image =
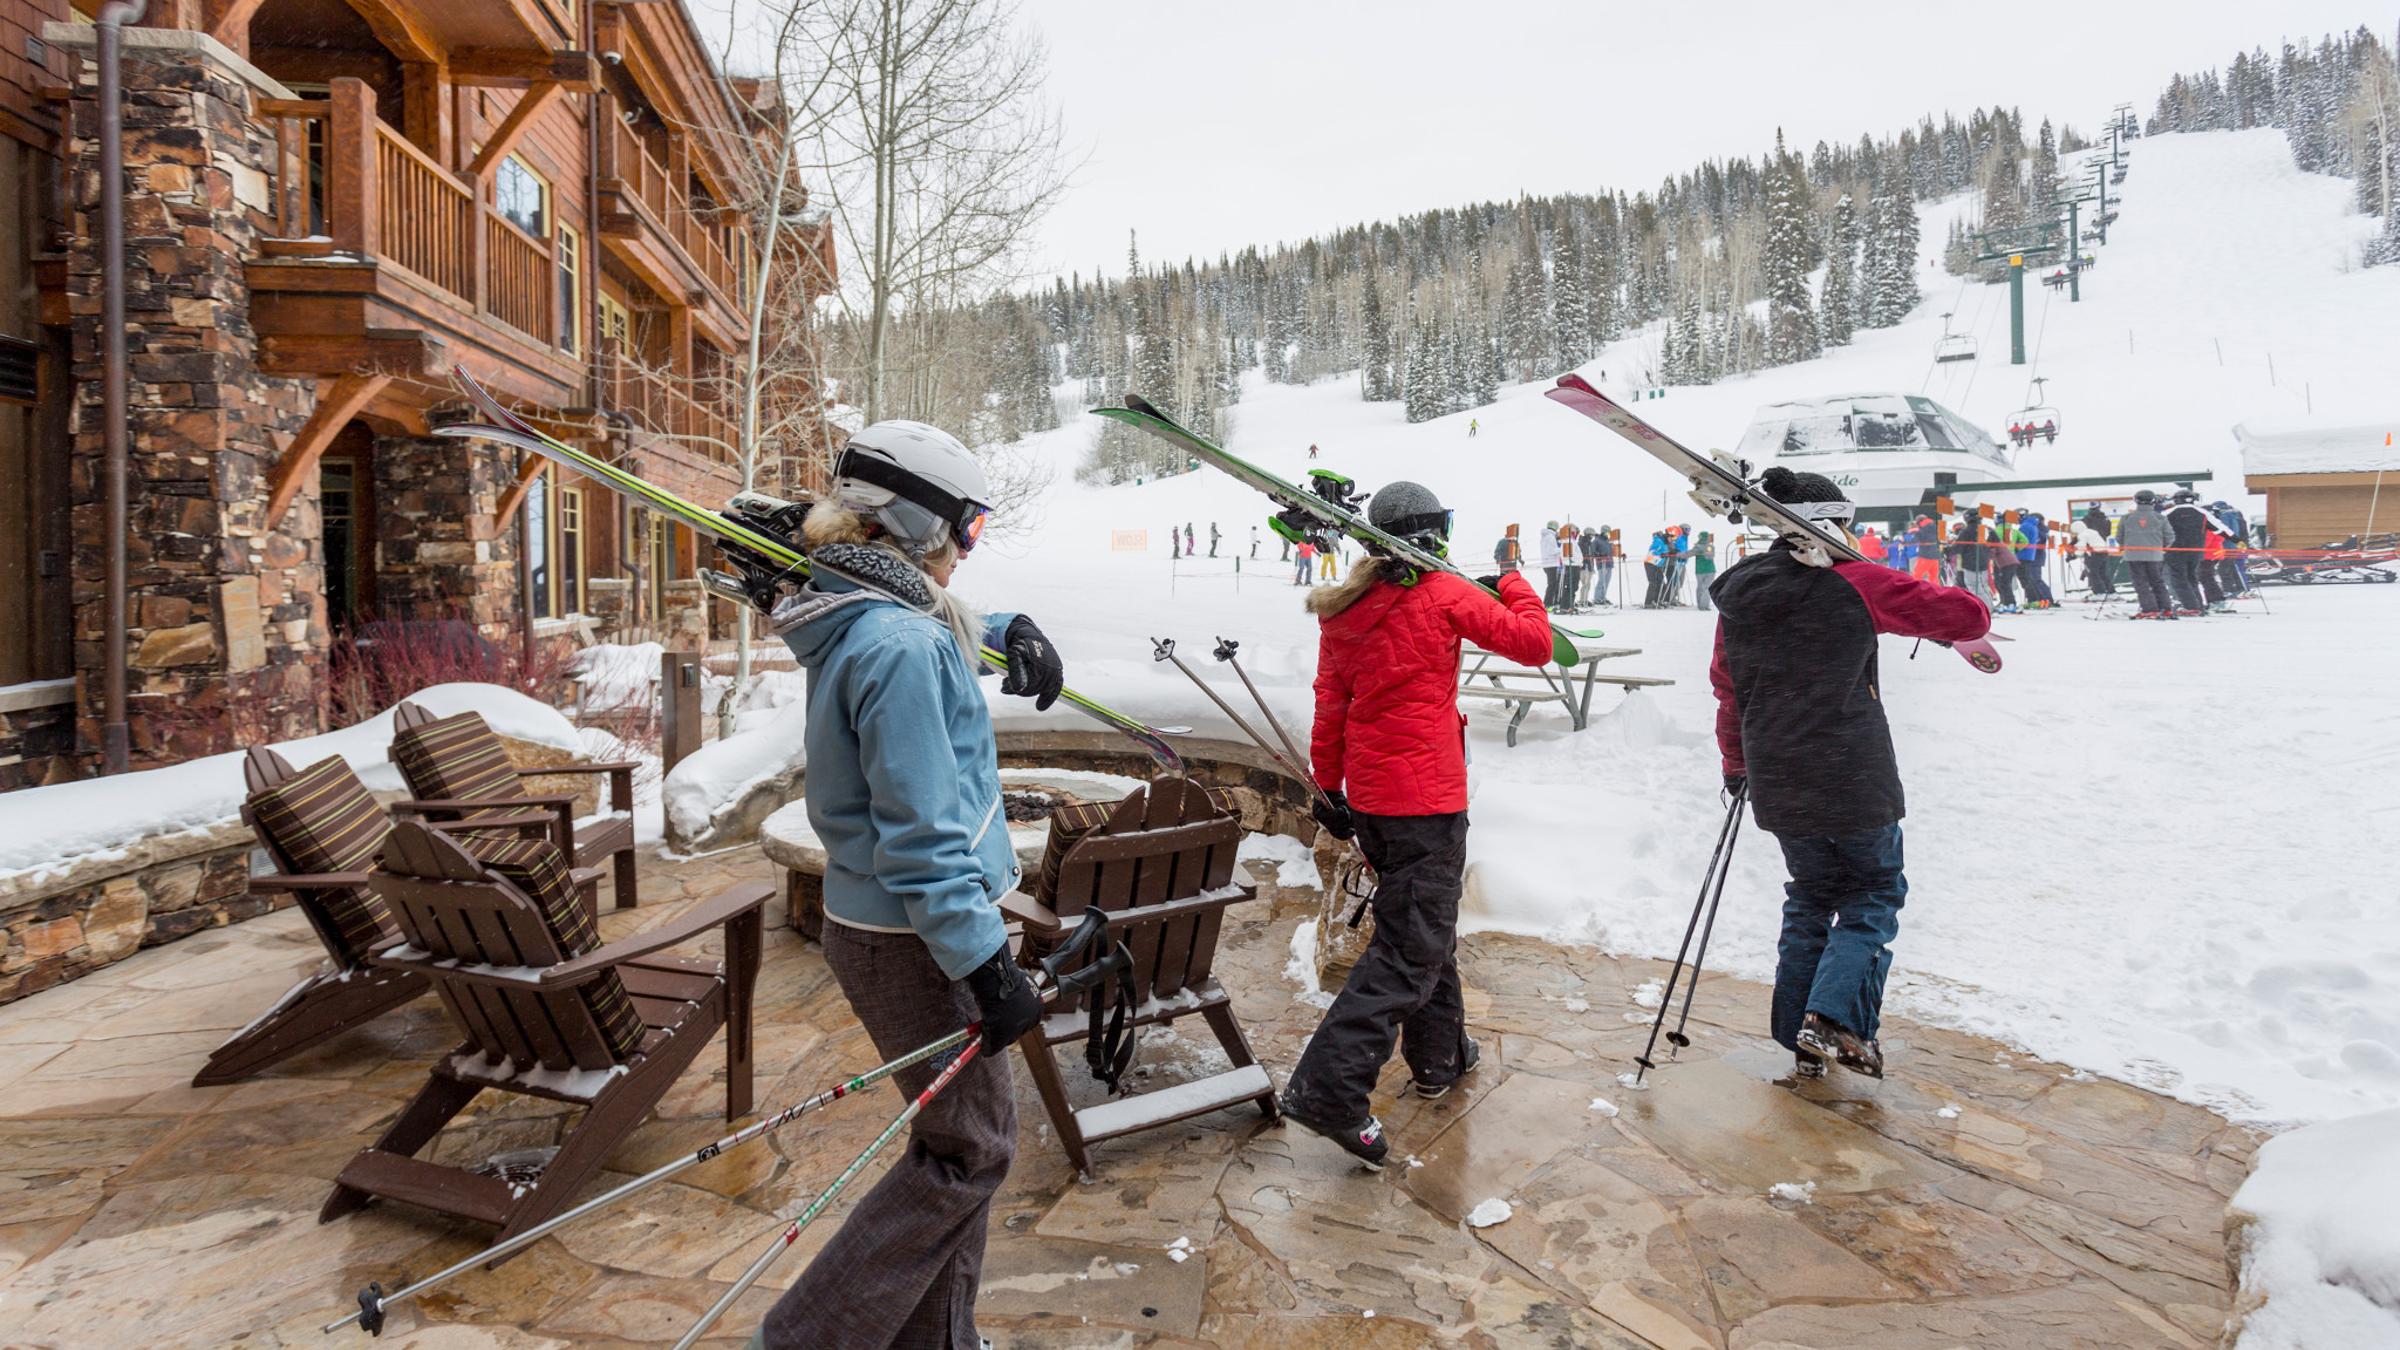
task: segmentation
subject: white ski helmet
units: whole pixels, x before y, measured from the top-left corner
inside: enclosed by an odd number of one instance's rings
[[[923,422],[896,419],[876,422],[850,437],[836,462],[830,501],[873,519],[905,551],[919,558],[946,540],[954,541],[962,554],[972,550],[990,510],[988,481],[981,467],[957,437]]]

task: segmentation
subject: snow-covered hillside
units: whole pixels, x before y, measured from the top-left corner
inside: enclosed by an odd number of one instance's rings
[[[2316,1119],[2400,1103],[2400,888],[2389,877],[2400,821],[2374,774],[2400,762],[2400,720],[2388,693],[2400,642],[2400,586],[2273,593],[2273,611],[2171,625],[2090,622],[2072,612],[2009,620],[2008,671],[1987,679],[1946,655],[1887,641],[1885,691],[1909,792],[1910,899],[1892,989],[1894,1011],[2010,1039],[2032,1051],[2268,1123]],[[2028,326],[2067,430],[2020,461],[2023,477],[2208,468],[2218,494],[2241,498],[2233,423],[2274,419],[2366,423],[2400,406],[2385,384],[2400,347],[2400,269],[2358,272],[2347,261],[2372,224],[2350,212],[2348,183],[2296,173],[2279,133],[2155,137],[2137,143],[2119,221],[2078,306],[2036,289]],[[1580,736],[1539,708],[1517,749],[1503,746],[1495,711],[1474,715],[1473,923],[1671,956],[1720,820],[1704,615],[1633,611],[1591,620],[1643,654],[1608,668],[1677,679],[1675,687],[1597,700],[1612,713]],[[1060,641],[1074,684],[1171,721],[1192,697],[1148,657],[1147,636],[1241,637],[1254,672],[1303,707],[1315,640],[1271,533],[1238,575],[1263,499],[1214,472],[1107,490],[1074,485],[1070,469],[1099,423],[1080,418],[1029,447],[1059,469],[1037,531],[975,555],[960,584],[983,603],[1034,612]],[[1310,446],[1368,486],[1401,476],[1429,483],[1459,508],[1458,550],[1472,568],[1504,524],[1562,517],[1623,527],[1629,543],[1663,522],[1700,520],[1664,469],[1525,387],[1493,406],[1412,427],[1339,381],[1301,389],[1252,383],[1235,412],[1231,449],[1296,476]],[[2026,370],[2007,365],[2005,289],[1960,285],[1929,268],[1919,313],[1821,360],[1643,402],[1641,411],[1692,445],[1731,445],[1760,403],[1836,391],[1920,390],[1992,427],[2024,401]],[[1770,975],[1782,869],[1771,838],[1745,833],[1709,964],[1755,978]],[[1933,366],[1943,309],[1982,338],[1980,363]],[[1220,559],[1169,563],[1166,527],[1224,528]],[[1624,390],[1646,338],[1634,337],[1585,367]],[[1112,531],[1147,530],[1148,552],[1112,552]],[[1925,238],[1943,238],[1956,201],[1925,211]],[[2055,508],[2060,494],[2027,494],[2022,505]]]

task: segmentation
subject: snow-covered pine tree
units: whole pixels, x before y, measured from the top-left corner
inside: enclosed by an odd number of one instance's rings
[[[1811,218],[1807,187],[1800,162],[1786,150],[1779,129],[1765,182],[1766,238],[1761,259],[1768,307],[1764,359],[1766,365],[1783,365],[1813,358],[1822,352],[1823,338],[1808,287]]]
[[[1411,424],[1429,420],[1439,414],[1435,401],[1432,342],[1430,333],[1421,320],[1410,329],[1404,355],[1402,401],[1405,420]]]
[[[1571,370],[1589,359],[1595,346],[1590,326],[1591,314],[1584,289],[1585,267],[1580,240],[1569,217],[1562,211],[1553,227],[1550,303],[1557,367]]]
[[[1821,291],[1820,311],[1825,345],[1832,346],[1848,344],[1857,325],[1857,262],[1859,229],[1852,197],[1844,192],[1835,204],[1828,236],[1828,259]]]
[[[1915,273],[1918,227],[1913,201],[1905,192],[1880,194],[1871,204],[1867,251],[1873,260],[1872,270],[1862,275],[1861,327],[1891,327],[1901,322],[1920,299]]]
[[[1470,399],[1473,406],[1487,406],[1497,401],[1503,377],[1502,363],[1498,349],[1488,328],[1479,324],[1472,329],[1469,354],[1470,374]]]
[[[1391,330],[1384,314],[1378,277],[1381,268],[1371,260],[1364,270],[1359,315],[1362,355],[1362,393],[1365,400],[1371,402],[1388,401],[1398,397],[1400,393],[1393,364]]]

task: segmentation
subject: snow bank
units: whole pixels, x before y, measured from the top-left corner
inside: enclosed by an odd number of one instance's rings
[[[245,791],[240,751],[163,768],[0,794],[0,879],[34,884],[81,864],[120,856],[143,839],[202,834],[236,820]],[[521,693],[494,684],[458,683],[432,686],[411,696],[413,701],[441,716],[475,710],[502,735],[573,752],[581,746],[575,726],[555,709]],[[275,748],[296,767],[303,768],[336,753],[346,759],[372,791],[399,791],[405,786],[388,757],[393,714],[389,710],[364,722],[323,735],[279,744]]]
[[[2400,1345],[2400,1108],[2314,1125],[2268,1141],[2259,1151],[2253,1173],[2231,1200],[2244,1308],[2236,1350],[2312,1350],[2316,1347]]]
[[[705,841],[756,789],[805,766],[806,703],[786,703],[764,723],[707,744],[680,762],[665,778],[663,794],[668,838],[680,841]]]
[[[2364,425],[2327,427],[2298,423],[2241,424],[2233,427],[2233,436],[2240,447],[2246,475],[2388,471],[2400,475],[2400,449],[2391,444],[2392,429],[2400,424],[2400,415]]]
[[[646,709],[652,705],[661,675],[664,647],[656,641],[636,644],[596,644],[579,651],[569,673],[579,687],[582,707],[589,712]]]

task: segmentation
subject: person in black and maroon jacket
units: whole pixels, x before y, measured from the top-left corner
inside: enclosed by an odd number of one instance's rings
[[[1827,1059],[1880,1078],[1879,1015],[1898,915],[1906,893],[1900,828],[1905,799],[1879,692],[1877,633],[1957,642],[1982,637],[1990,630],[1989,606],[1966,589],[1932,584],[1871,563],[1840,561],[1824,568],[1805,563],[1789,542],[1780,541],[1719,576],[1711,592],[1721,612],[1710,676],[1719,704],[1716,730],[1728,792],[1746,785],[1757,825],[1778,837],[1789,873],[1771,1015],[1772,1037],[1795,1054],[1802,1076],[1821,1074]],[[1827,477],[1778,467],[1769,469],[1760,485],[1766,495],[1817,522],[1847,531],[1855,509]]]

